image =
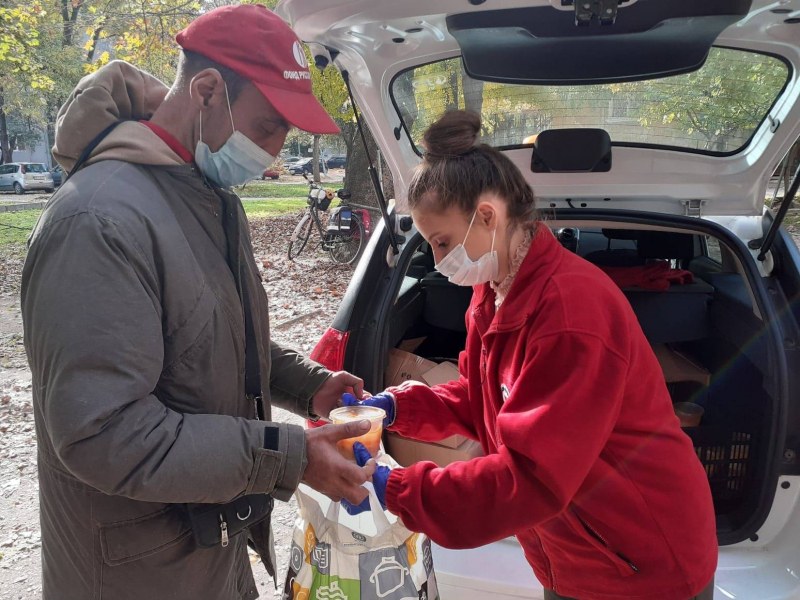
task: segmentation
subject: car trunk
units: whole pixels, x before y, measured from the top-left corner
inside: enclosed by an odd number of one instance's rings
[[[314,59],[335,64],[352,84],[353,104],[359,106],[393,174],[398,206],[402,208],[412,169],[420,161],[422,132],[438,116],[454,106],[476,110],[486,122],[503,122],[510,113],[521,121],[485,134],[485,141],[502,150],[521,170],[535,191],[540,208],[550,209],[549,226],[580,230],[576,253],[597,264],[635,265],[660,259],[693,273],[694,282],[660,291],[622,288],[663,367],[672,400],[698,402],[705,410],[700,426],[685,428],[707,473],[714,498],[720,544],[755,541],[772,507],[779,473],[797,473],[798,465],[785,431],[798,429],[789,401],[787,363],[795,334],[790,300],[800,285],[796,258],[781,243],[760,263],[745,243],[759,247],[772,216],[763,207],[770,173],[797,138],[800,84],[792,71],[800,62],[791,21],[763,1],[691,3],[623,2],[610,22],[594,14],[579,28],[581,3],[540,0],[494,4],[445,0],[434,7],[425,2],[285,0],[278,9],[312,45]],[[453,362],[465,344],[464,317],[472,290],[453,286],[435,272],[424,241],[400,220],[401,253],[395,257],[386,228],[377,227],[328,335],[314,352],[332,367],[350,369],[364,378],[368,390],[381,390],[398,376],[398,349],[418,355],[403,368],[425,380],[432,364]],[[649,119],[612,97],[619,89],[656,90],[679,81],[677,96],[692,109],[691,93],[708,89],[701,63],[709,73],[734,73],[740,60],[762,62],[755,72],[775,71],[773,85],[745,85],[734,76],[717,103],[738,102],[744,89],[768,92],[736,144],[704,146],[692,140],[667,136],[659,127],[676,117]],[[407,458],[469,458],[476,450],[449,439],[445,445],[417,445]],[[586,140],[591,127],[608,133],[584,166],[577,151],[593,145],[563,138],[577,126]],[[560,130],[561,143],[548,145],[551,130]],[[564,117],[564,106],[572,97],[575,111]],[[705,111],[707,92],[696,100]],[[401,448],[387,437],[388,451]],[[561,243],[575,246],[567,232]],[[674,25],[683,39],[670,34]]]
[[[702,405],[705,410],[700,426],[685,428],[706,471],[713,494],[720,544],[729,544],[753,537],[770,509],[776,483],[775,459],[780,435],[778,420],[785,402],[782,347],[777,346],[772,314],[766,291],[742,242],[714,223],[698,219],[654,216],[646,213],[588,212],[561,211],[548,223],[565,246],[575,251],[574,229],[579,231],[577,253],[597,265],[637,265],[655,260],[669,260],[672,265],[693,272],[694,282],[655,292],[631,285],[622,288],[662,366],[673,402],[689,401]],[[364,376],[368,389],[377,390],[410,377],[434,383],[454,371],[442,367],[427,376],[423,373],[439,363],[455,363],[466,339],[464,316],[473,290],[455,286],[435,271],[430,250],[420,235],[412,235],[393,270],[382,260],[369,260],[369,256],[383,255],[389,247],[385,235],[374,241],[361,264],[333,327],[347,332],[340,364]],[[437,445],[389,438],[385,440],[388,452],[395,452],[401,463],[430,458],[439,462],[468,459],[481,453],[473,444],[451,439]]]

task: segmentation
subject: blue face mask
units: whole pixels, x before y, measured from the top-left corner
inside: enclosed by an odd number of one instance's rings
[[[263,173],[274,161],[275,157],[265,151],[240,132],[235,129],[226,85],[226,96],[233,133],[217,152],[212,152],[207,144],[202,140],[202,112],[200,116],[200,141],[196,144],[195,161],[206,178],[225,188],[241,185],[254,178],[260,177]]]

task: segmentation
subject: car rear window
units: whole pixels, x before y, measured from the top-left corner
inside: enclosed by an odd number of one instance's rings
[[[32,163],[28,163],[23,165],[26,173],[46,173],[47,170],[44,164]]]
[[[423,150],[420,144],[424,130],[446,111],[452,109],[466,109],[481,113],[483,126],[482,141],[497,147],[511,147],[533,142],[535,134],[547,129],[589,127],[605,129],[616,144],[669,147],[680,150],[722,155],[735,153],[746,146],[784,88],[790,73],[788,65],[777,57],[748,51],[714,47],[702,68],[692,73],[650,80],[612,84],[547,86],[493,83],[474,80],[465,73],[459,57],[418,66],[402,72],[392,80],[391,95],[405,127],[419,153]]]

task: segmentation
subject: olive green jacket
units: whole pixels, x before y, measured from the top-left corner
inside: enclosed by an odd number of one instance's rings
[[[257,597],[246,549],[248,536],[255,542],[269,571],[275,572],[269,520],[234,538],[227,548],[200,549],[194,543],[182,503],[222,503],[244,494],[265,493],[285,501],[292,495],[305,469],[305,436],[301,427],[270,422],[271,401],[308,417],[311,397],[331,374],[321,366],[270,342],[267,300],[252,253],[246,218],[237,197],[209,186],[193,165],[163,159],[168,153],[141,123],[128,123],[123,143],[134,148],[130,161],[104,159],[102,153],[66,182],[50,201],[32,235],[23,274],[22,305],[26,348],[32,372],[39,461],[44,599],[236,599]],[[221,220],[225,197],[237,211],[241,232],[240,256],[249,289],[255,290],[252,315],[260,347],[260,364],[265,414],[259,421],[254,402],[245,396],[245,336],[243,308],[226,256],[226,234]],[[142,164],[149,146],[156,148],[157,165]]]

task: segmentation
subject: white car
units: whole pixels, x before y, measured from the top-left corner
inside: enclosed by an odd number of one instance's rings
[[[796,178],[780,196],[797,190],[797,152],[790,152],[800,136],[800,1],[623,0],[572,4],[570,0],[284,0],[277,10],[310,46],[318,64],[346,72],[356,102],[394,178],[395,209],[384,204],[384,219],[372,235],[336,317],[312,355],[333,369],[346,368],[364,377],[367,390],[384,389],[390,356],[417,343],[416,354],[437,361],[455,358],[464,345],[464,315],[472,290],[454,287],[433,270],[432,252],[402,211],[412,169],[421,159],[421,133],[449,107],[479,110],[485,129],[483,140],[501,149],[525,174],[563,245],[596,264],[624,267],[661,259],[693,273],[694,283],[657,291],[630,286],[624,290],[660,360],[674,400],[690,400],[706,409],[700,426],[686,429],[707,472],[714,498],[720,547],[715,592],[716,600],[800,600],[800,253],[781,221],[789,205],[765,207],[784,171]],[[515,540],[507,539],[473,550],[433,549],[440,590],[443,600],[542,598],[543,593]],[[417,449],[419,457],[442,456],[442,448]]]
[[[0,191],[13,191],[17,194],[21,195],[30,190],[42,190],[49,193],[53,192],[55,187],[52,175],[45,165],[40,163],[19,162],[21,163],[11,163],[0,165]]]

